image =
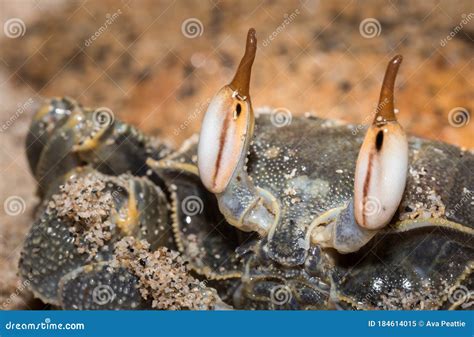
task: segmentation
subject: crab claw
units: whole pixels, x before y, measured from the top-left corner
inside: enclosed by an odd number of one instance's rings
[[[408,164],[408,145],[405,133],[397,121],[394,111],[394,83],[402,59],[402,55],[397,55],[389,63],[385,75],[381,91],[379,102],[373,123],[368,130],[358,156],[355,173],[354,196],[354,214],[358,225],[369,230],[380,229],[388,224],[399,206],[405,188]]]
[[[253,133],[254,117],[249,94],[249,88],[251,69],[256,53],[257,42],[255,29],[251,28],[248,33],[245,53],[234,77],[230,84],[223,87],[214,97],[210,103],[204,118],[201,130],[198,151],[198,166],[201,179],[205,187],[212,193],[220,193],[225,190],[236,170],[243,166],[251,137]]]

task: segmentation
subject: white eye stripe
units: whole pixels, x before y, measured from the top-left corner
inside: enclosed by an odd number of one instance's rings
[[[256,31],[252,28],[248,31],[245,51],[237,70],[230,84],[221,89],[212,100],[207,110],[202,124],[198,149],[198,167],[201,180],[206,188],[213,193],[222,193],[229,184],[236,170],[244,170],[244,161],[252,135],[254,118],[249,96],[250,75],[257,48]]]
[[[235,120],[233,117],[231,118],[227,115],[221,128],[221,137],[219,141],[218,153],[214,167],[214,171],[213,184],[214,188],[219,185],[219,181],[221,176],[226,174],[225,170],[234,172],[235,167],[234,169],[225,166],[231,162],[233,157],[240,157],[240,154],[238,152],[239,148],[235,146],[234,136],[236,132],[235,128],[236,126]],[[229,171],[229,178],[230,178],[231,173]]]
[[[214,193],[219,193],[223,191],[228,184],[234,172],[239,167],[242,156],[246,154],[247,141],[249,130],[249,125],[253,123],[249,103],[237,101],[232,97],[233,91],[228,87],[224,87],[213,99],[207,111],[202,126],[198,152],[198,165],[201,178],[206,188]]]
[[[373,126],[369,129],[360,151],[356,167],[355,176],[354,201],[355,216],[359,225],[368,229],[377,229],[387,225],[395,213],[402,198],[405,186],[408,163],[408,146],[405,134],[397,122],[391,122],[381,128]]]

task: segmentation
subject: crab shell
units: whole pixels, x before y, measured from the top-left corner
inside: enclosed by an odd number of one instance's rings
[[[33,119],[27,139],[27,154],[31,169],[37,180],[42,201],[37,210],[37,216],[24,242],[19,265],[19,274],[27,283],[34,295],[46,303],[66,309],[152,309],[151,300],[142,297],[138,277],[130,269],[114,262],[114,245],[122,239],[129,236],[149,243],[152,251],[160,247],[176,250],[177,241],[173,236],[171,222],[178,217],[170,208],[173,184],[167,184],[148,167],[146,160],[151,158],[158,159],[170,152],[166,145],[148,138],[132,127],[117,120],[99,129],[94,124],[94,114],[92,110],[83,108],[70,98],[49,100]],[[59,212],[53,201],[65,183],[75,183],[84,177],[96,179],[106,185],[102,193],[111,195],[113,202],[103,220],[114,224],[110,230],[110,238],[101,243],[94,252],[86,251],[87,242],[82,233],[70,230],[78,225],[86,228],[88,224],[75,221]],[[75,147],[91,141],[94,146],[86,151],[78,151]],[[208,219],[204,213],[202,223],[217,225]],[[101,297],[113,294],[111,301],[101,301]],[[95,291],[102,285],[107,286],[104,293]],[[216,201],[212,195],[207,194],[211,203]],[[225,224],[220,216],[216,221]],[[86,192],[80,192],[74,197],[81,196]]]
[[[167,224],[169,215],[165,196],[161,189],[145,177],[134,177],[127,175],[117,177],[104,175],[87,166],[74,169],[64,176],[62,183],[69,181],[76,181],[82,177],[93,177],[99,179],[105,184],[104,193],[108,193],[112,196],[108,219],[113,225],[110,231],[111,238],[103,242],[94,253],[86,250],[80,250],[79,247],[87,247],[87,241],[78,233],[74,233],[70,230],[75,224],[74,220],[58,213],[58,208],[48,206],[48,202],[44,203],[24,242],[19,265],[19,271],[22,278],[28,281],[29,286],[36,297],[40,298],[43,302],[70,309],[78,308],[87,309],[105,309],[92,301],[81,301],[85,298],[76,296],[82,293],[81,287],[99,285],[104,277],[109,279],[108,284],[119,293],[129,294],[117,299],[117,308],[135,308],[146,307],[145,302],[137,292],[135,277],[123,269],[107,272],[108,263],[112,259],[113,245],[124,236],[131,236],[149,241],[152,248],[164,246],[173,248],[173,241]],[[46,193],[50,196],[58,192],[59,186],[55,185]],[[96,279],[87,283],[91,277]],[[75,238],[79,241],[79,245],[75,243]],[[50,197],[44,200],[51,201]],[[70,286],[76,283],[77,287]]]
[[[196,168],[196,139],[191,140],[177,153],[161,161],[150,163],[158,175],[165,176],[174,183],[173,206],[175,217],[173,228],[180,251],[191,260],[197,271],[209,279],[226,286],[228,294],[227,300],[236,308],[251,309],[316,309],[341,308],[362,309],[423,309],[458,308],[462,303],[447,300],[453,290],[473,283],[474,253],[474,216],[471,202],[474,179],[470,172],[474,166],[474,155],[449,144],[409,137],[409,172],[405,191],[399,209],[388,227],[379,231],[367,245],[355,253],[343,254],[311,243],[312,223],[333,213],[338,213],[338,221],[354,222],[352,202],[356,159],[366,131],[360,127],[312,117],[296,117],[287,125],[276,122],[274,115],[260,112],[256,118],[255,135],[248,155],[247,171],[256,186],[271,192],[278,200],[281,212],[276,217],[281,219],[265,238],[235,230],[238,236],[222,230],[225,226],[214,227],[201,222],[202,217],[218,219],[221,213],[200,185]],[[194,196],[203,201],[203,211],[197,216],[187,216],[181,209],[185,199]],[[336,225],[338,238],[344,239],[344,229]],[[200,247],[201,254],[195,255],[195,246]]]
[[[474,216],[465,195],[474,188],[473,179],[468,173],[474,162],[472,154],[442,143],[410,138],[410,174],[399,212],[388,227],[380,232],[357,253],[341,254],[311,243],[311,225],[315,219],[338,211],[340,219],[353,217],[351,204],[356,157],[363,139],[363,129],[316,118],[293,118],[290,125],[280,126],[270,114],[260,114],[256,120],[255,136],[248,157],[248,172],[256,186],[267,190],[276,196],[280,205],[282,221],[265,237],[242,232],[227,223],[219,210],[215,197],[202,186],[196,165],[197,139],[193,138],[186,142],[180,150],[165,157],[153,156],[146,161],[145,154],[158,152],[159,147],[138,153],[142,170],[153,170],[149,178],[129,177],[114,208],[119,209],[129,204],[130,195],[143,195],[144,200],[137,200],[140,223],[130,235],[148,240],[155,247],[164,246],[178,249],[187,260],[193,272],[217,290],[224,301],[236,308],[251,309],[319,309],[342,308],[371,309],[432,309],[461,306],[447,300],[453,288],[471,285],[474,254],[472,225]],[[92,260],[72,243],[67,223],[52,213],[43,211],[32,227],[24,245],[20,267],[20,275],[29,281],[33,292],[45,302],[71,309],[123,309],[150,308],[150,304],[139,295],[137,277],[125,268],[110,268],[111,245],[127,233],[117,231],[108,245]],[[90,166],[74,170],[68,174],[59,174],[44,187],[45,203],[61,183],[72,176],[91,172]],[[88,296],[98,284],[108,284],[116,297],[109,303],[98,305]],[[136,165],[126,146],[124,154],[117,146],[117,157],[125,161],[116,165]],[[44,140],[53,139],[55,132],[67,125],[55,119]],[[167,224],[166,235],[160,239],[153,234],[158,222]],[[94,155],[89,155],[71,165],[94,164]],[[121,180],[102,174],[102,178],[113,186]],[[402,297],[414,299],[407,304],[396,301]],[[47,151],[49,159],[58,159],[53,153]],[[135,193],[138,185],[145,194]],[[30,132],[35,132],[35,121]],[[39,160],[30,158],[33,164]]]
[[[103,173],[116,175],[128,172],[141,176],[146,174],[145,160],[149,157],[157,159],[169,154],[170,150],[164,143],[146,136],[132,126],[115,119],[113,112],[105,107],[94,110],[84,107],[70,97],[48,99],[35,115],[31,124],[26,140],[26,151],[30,168],[39,185],[39,194],[41,195],[54,184],[58,177],[61,181],[64,175],[74,168],[80,166],[89,165]]]

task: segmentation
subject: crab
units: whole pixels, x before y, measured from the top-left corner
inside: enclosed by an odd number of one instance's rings
[[[396,117],[394,105],[394,82],[403,57],[395,56],[388,65],[373,123],[367,128],[319,118],[309,114],[281,124],[273,111],[263,109],[253,111],[249,87],[251,71],[257,48],[256,32],[249,29],[245,52],[232,81],[217,92],[205,114],[199,138],[194,136],[175,152],[163,140],[150,137],[116,119],[107,108],[88,109],[68,97],[49,100],[34,117],[27,139],[27,155],[42,201],[23,248],[19,267],[20,273],[36,296],[46,303],[66,309],[328,309],[466,309],[474,284],[474,217],[472,203],[474,157],[472,153],[441,142],[406,136]]]

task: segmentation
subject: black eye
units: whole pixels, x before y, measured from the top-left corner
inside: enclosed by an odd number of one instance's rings
[[[239,117],[242,111],[242,107],[240,103],[238,103],[236,107],[236,116]]]
[[[383,144],[384,134],[383,130],[381,130],[377,133],[376,138],[376,150],[379,151],[381,150]]]

